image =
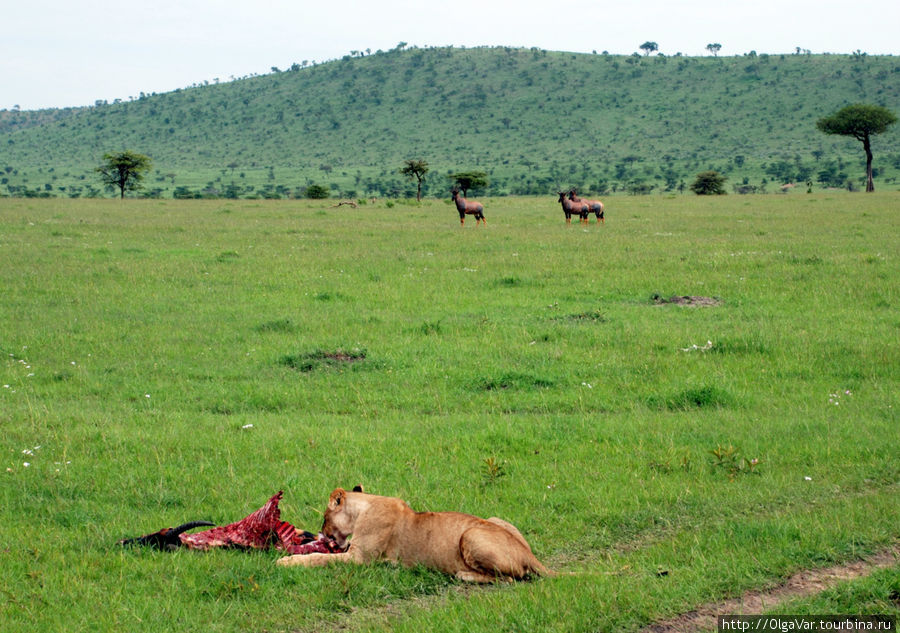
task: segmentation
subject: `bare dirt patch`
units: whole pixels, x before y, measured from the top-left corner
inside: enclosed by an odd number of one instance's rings
[[[717,603],[704,605],[695,610],[665,621],[658,622],[644,629],[642,633],[694,633],[717,628],[717,616],[727,614],[757,615],[793,598],[806,597],[823,591],[841,582],[867,576],[877,569],[888,567],[900,563],[900,543],[895,545],[872,556],[857,561],[825,568],[801,571],[792,576],[784,583],[772,589],[764,591],[755,590],[746,593],[740,597]]]
[[[287,355],[280,359],[280,364],[284,365],[305,373],[319,369],[338,368],[361,362],[367,358],[366,350],[355,349],[350,351],[339,349],[329,351],[317,350],[313,352],[301,354]]]
[[[695,307],[713,307],[722,305],[722,301],[716,297],[698,296],[674,295],[668,298],[665,298],[655,293],[651,298],[652,302],[657,305],[677,305]]]

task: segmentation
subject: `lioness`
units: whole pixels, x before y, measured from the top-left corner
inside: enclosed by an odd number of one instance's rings
[[[535,557],[526,541],[514,526],[498,518],[482,519],[471,515],[454,512],[414,512],[402,499],[366,494],[358,486],[351,493],[339,487],[332,492],[325,512],[322,532],[343,547],[352,534],[350,545],[346,552],[333,554],[316,553],[290,556],[279,559],[277,563],[284,566],[318,566],[336,562],[364,563],[384,559],[410,566],[422,564],[455,576],[464,581],[487,583],[500,579],[523,579],[533,575],[553,575]]]

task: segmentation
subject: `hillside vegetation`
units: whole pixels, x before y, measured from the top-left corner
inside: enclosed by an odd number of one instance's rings
[[[699,170],[715,169],[729,175],[728,187],[775,191],[785,184],[812,181],[818,186],[846,187],[863,177],[861,144],[852,139],[824,136],[814,128],[816,119],[852,102],[873,102],[897,111],[900,100],[900,60],[891,56],[841,55],[756,55],[716,58],[582,54],[508,48],[415,48],[358,56],[219,84],[203,85],[96,107],[32,112],[0,111],[0,194],[72,196],[100,194],[93,170],[103,152],[128,149],[151,155],[155,166],[145,194],[170,196],[176,190],[213,195],[298,196],[309,183],[323,184],[339,196],[410,196],[416,185],[398,173],[404,159],[421,157],[432,165],[424,189],[426,195],[447,196],[447,172],[476,169],[489,173],[490,195],[550,193],[558,187],[577,186],[586,192],[683,190]],[[896,190],[900,168],[900,125],[875,139],[876,186]]]

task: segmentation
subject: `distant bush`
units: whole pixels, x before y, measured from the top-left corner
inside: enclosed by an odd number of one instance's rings
[[[178,199],[198,199],[202,198],[202,194],[198,191],[191,191],[188,187],[184,186],[179,186],[175,188],[173,194],[173,198]]]
[[[626,189],[630,195],[649,195],[655,187],[655,185],[645,182],[634,182],[627,184]]]
[[[727,178],[716,171],[706,171],[698,174],[693,184],[689,185],[691,190],[698,195],[725,195],[724,183]]]
[[[329,187],[324,185],[313,184],[306,187],[306,197],[312,199],[327,199],[330,195],[330,191]]]

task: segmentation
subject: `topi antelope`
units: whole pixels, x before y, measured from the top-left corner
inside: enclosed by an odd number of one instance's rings
[[[571,216],[576,215],[580,218],[580,222],[585,223],[587,222],[587,215],[589,211],[589,206],[585,203],[579,201],[577,202],[568,199],[565,192],[558,192],[559,196],[558,202],[560,202],[566,218],[566,224],[571,223]]]
[[[581,202],[587,204],[589,208],[588,213],[593,213],[596,215],[598,223],[605,223],[604,212],[604,206],[602,202],[598,200],[584,200],[578,197],[574,188],[569,191],[569,199],[575,202]],[[588,218],[585,214],[585,220]]]
[[[461,225],[464,225],[465,215],[474,215],[476,219],[476,226],[480,221],[486,223],[483,212],[484,208],[482,204],[474,201],[468,201],[459,195],[459,189],[454,187],[451,191],[452,193],[452,199],[455,203],[459,214]]]

